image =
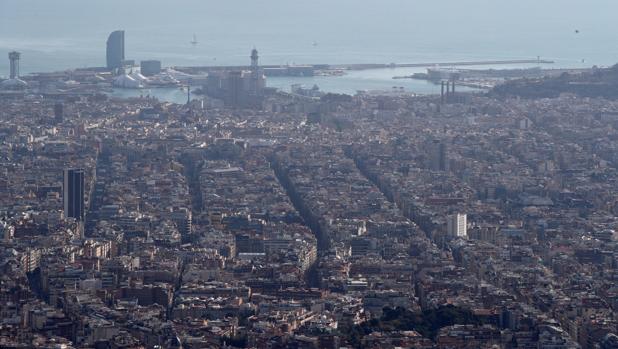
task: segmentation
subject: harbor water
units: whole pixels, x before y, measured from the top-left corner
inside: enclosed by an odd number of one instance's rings
[[[66,69],[104,65],[106,36],[113,30],[122,29],[126,31],[126,58],[137,61],[153,59],[161,60],[164,66],[248,65],[250,49],[259,48],[261,64],[286,64],[399,63],[533,59],[539,57],[557,62],[551,66],[573,68],[614,65],[618,61],[618,25],[614,18],[618,5],[615,0],[594,0],[590,2],[561,0],[559,9],[555,1],[521,0],[476,0],[437,2],[429,0],[388,0],[360,2],[351,0],[298,2],[283,0],[248,1],[244,0],[182,0],[171,2],[162,0],[104,1],[60,0],[0,0],[0,76],[8,75],[8,51],[15,50],[22,52],[21,73],[56,71]],[[439,87],[425,81],[405,79],[393,81],[392,77],[422,72],[425,68],[355,71],[341,77],[270,77],[268,85],[288,90],[291,84],[300,83],[308,87],[317,84],[323,91],[353,93],[359,90],[388,90],[395,86],[405,87],[408,91],[422,94],[439,92]],[[185,100],[184,92],[173,89],[152,92],[167,97],[179,95]],[[130,91],[125,94],[139,94],[145,91]]]

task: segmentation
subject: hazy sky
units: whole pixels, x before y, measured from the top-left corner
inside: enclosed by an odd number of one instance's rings
[[[618,0],[378,0],[314,0],[308,1],[286,0],[169,0],[0,0],[0,55],[11,49],[39,53],[36,65],[44,64],[42,57],[52,66],[68,59],[84,64],[100,64],[106,35],[114,29],[126,29],[128,58],[138,55],[185,62],[194,59],[218,59],[235,63],[245,60],[247,47],[258,46],[267,62],[280,63],[284,60],[334,60],[373,61],[381,58],[406,59],[475,57],[498,58],[511,57],[516,58],[541,56],[572,61],[587,58],[590,62],[607,64],[618,60],[618,26],[615,17],[618,12]],[[200,51],[191,52],[188,42],[194,32],[199,37]],[[312,41],[319,42],[320,48],[310,48]]]

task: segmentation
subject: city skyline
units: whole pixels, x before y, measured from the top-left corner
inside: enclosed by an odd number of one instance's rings
[[[614,42],[616,5],[608,0],[562,2],[471,0],[449,3],[395,0],[379,2],[209,1],[183,0],[173,4],[157,0],[82,2],[75,0],[0,0],[0,195],[0,349],[40,349],[284,349],[618,349],[618,57]]]

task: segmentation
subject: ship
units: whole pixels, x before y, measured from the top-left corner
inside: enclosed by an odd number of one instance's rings
[[[191,44],[195,46],[196,44],[197,46],[198,42],[195,34],[193,34],[193,38],[192,41],[190,41]]]

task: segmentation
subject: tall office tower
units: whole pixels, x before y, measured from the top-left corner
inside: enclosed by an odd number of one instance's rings
[[[437,171],[448,171],[450,170],[448,154],[448,148],[447,144],[443,141],[439,140],[433,140],[430,145],[429,154],[429,166],[432,170]]]
[[[451,237],[467,237],[467,215],[458,213],[447,217],[447,235]]]
[[[111,70],[119,68],[122,68],[125,57],[125,39],[123,30],[118,30],[111,33],[107,39],[106,60],[107,64],[107,68]]]
[[[63,104],[59,102],[54,105],[54,122],[57,123],[62,123],[64,119],[64,111]]]
[[[84,169],[64,169],[63,195],[64,213],[65,217],[75,218],[78,221],[83,221],[85,216],[84,193],[85,189],[84,180]]]

